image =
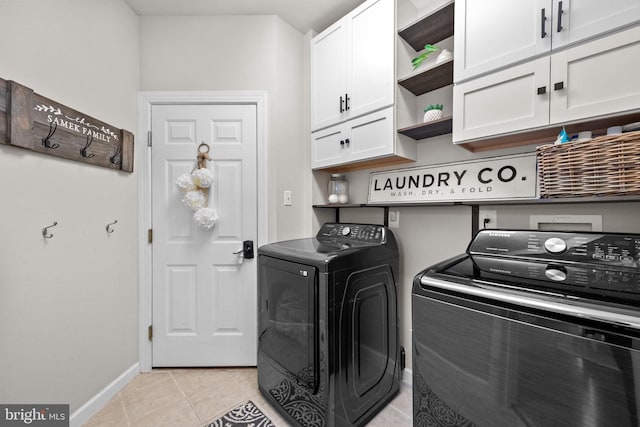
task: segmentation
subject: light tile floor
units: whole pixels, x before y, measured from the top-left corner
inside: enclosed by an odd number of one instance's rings
[[[252,400],[273,422],[277,426],[285,426],[289,425],[262,396],[257,387],[257,368],[221,368],[199,369],[155,369],[151,372],[138,375],[99,412],[86,423],[84,427],[119,427],[124,426],[143,427],[147,426],[162,427],[201,427],[206,425],[247,400]],[[372,427],[399,427],[412,425],[412,387],[403,383],[399,395],[366,425]]]

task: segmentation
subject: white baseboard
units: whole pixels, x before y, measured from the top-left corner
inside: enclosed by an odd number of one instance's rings
[[[140,373],[140,367],[139,362],[137,362],[129,368],[107,386],[70,415],[70,427],[79,427],[90,419],[94,415],[102,409],[112,398],[116,396],[118,392]]]

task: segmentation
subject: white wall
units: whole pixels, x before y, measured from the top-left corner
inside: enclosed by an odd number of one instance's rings
[[[71,413],[137,362],[138,291],[137,276],[137,176],[44,155],[8,146],[0,146],[0,358],[0,403],[69,403]],[[0,5],[0,78],[18,82],[49,98],[117,127],[134,132],[137,128],[138,54],[138,18],[121,0],[1,0]],[[51,230],[55,237],[46,241],[42,238],[41,229],[55,220],[60,224]],[[118,219],[115,232],[109,237],[105,230],[106,224]]]
[[[304,36],[279,18],[271,16],[174,16],[170,17],[148,16],[140,17],[141,91],[267,91],[268,196],[269,241],[301,237],[309,233],[311,212],[309,187],[310,165],[306,127],[305,77],[303,61],[304,51]],[[293,206],[283,207],[283,189],[293,192]]]

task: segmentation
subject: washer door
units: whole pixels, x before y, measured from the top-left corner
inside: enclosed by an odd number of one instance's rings
[[[264,256],[260,256],[259,287],[259,350],[269,356],[285,370],[295,376],[316,394],[319,384],[318,329],[317,290],[318,285],[317,268],[310,266]]]
[[[349,422],[354,423],[369,410],[376,406],[397,388],[398,346],[395,284],[390,267],[387,265],[357,272],[349,276],[345,290],[345,295],[340,317],[340,358],[342,403],[345,415]]]

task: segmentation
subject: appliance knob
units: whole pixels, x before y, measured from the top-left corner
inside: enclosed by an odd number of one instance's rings
[[[549,279],[553,281],[562,282],[560,281],[565,281],[567,277],[567,273],[563,269],[557,268],[548,268],[545,272],[545,276]]]
[[[351,233],[351,228],[347,226],[342,229],[342,235],[345,236],[349,236]]]
[[[547,251],[552,254],[559,254],[563,252],[567,249],[567,245],[565,241],[559,238],[548,238],[544,243],[544,246]]]

